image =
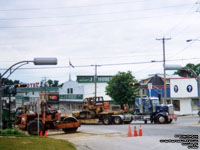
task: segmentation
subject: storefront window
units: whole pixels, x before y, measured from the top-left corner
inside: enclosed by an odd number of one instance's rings
[[[180,100],[173,100],[173,104],[175,112],[176,111],[180,111]]]
[[[198,99],[192,99],[192,110],[194,111],[199,110],[198,107],[198,103],[199,103]]]

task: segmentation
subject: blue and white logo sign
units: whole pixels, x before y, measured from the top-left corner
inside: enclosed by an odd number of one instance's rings
[[[178,86],[176,84],[174,87],[174,92],[177,93],[178,91]]]
[[[188,85],[187,87],[187,91],[190,93],[191,93],[193,89],[192,85]]]

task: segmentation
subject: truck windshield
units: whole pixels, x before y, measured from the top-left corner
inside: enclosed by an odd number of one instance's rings
[[[157,99],[152,99],[152,104],[155,105],[159,105],[159,100]]]

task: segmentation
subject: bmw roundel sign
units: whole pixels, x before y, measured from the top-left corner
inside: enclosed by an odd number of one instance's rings
[[[178,86],[176,85],[174,85],[174,92],[177,93],[178,91]]]
[[[191,93],[193,89],[192,85],[188,85],[186,89],[187,89],[187,92]]]

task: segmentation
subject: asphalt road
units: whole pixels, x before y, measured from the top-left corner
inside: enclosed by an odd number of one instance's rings
[[[171,150],[186,150],[190,149],[186,146],[184,146],[180,143],[175,143],[175,141],[171,141],[167,143],[161,143],[160,140],[176,140],[180,142],[180,138],[174,136],[178,134],[181,135],[197,135],[200,137],[200,124],[198,124],[199,118],[198,116],[187,116],[183,117],[179,117],[177,121],[173,122],[170,124],[145,124],[142,122],[137,121],[137,122],[133,121],[130,125],[133,134],[134,127],[136,126],[138,132],[140,124],[142,126],[143,136],[132,137],[128,137],[128,125],[83,125],[79,128],[77,133],[71,134],[65,134],[61,131],[57,132],[48,132],[48,136],[53,138],[67,140],[74,144],[78,150],[134,150],[132,149],[141,150],[155,150],[159,149],[166,150],[170,149]],[[197,139],[200,142],[200,138]],[[200,149],[200,143],[199,145],[199,149]]]

